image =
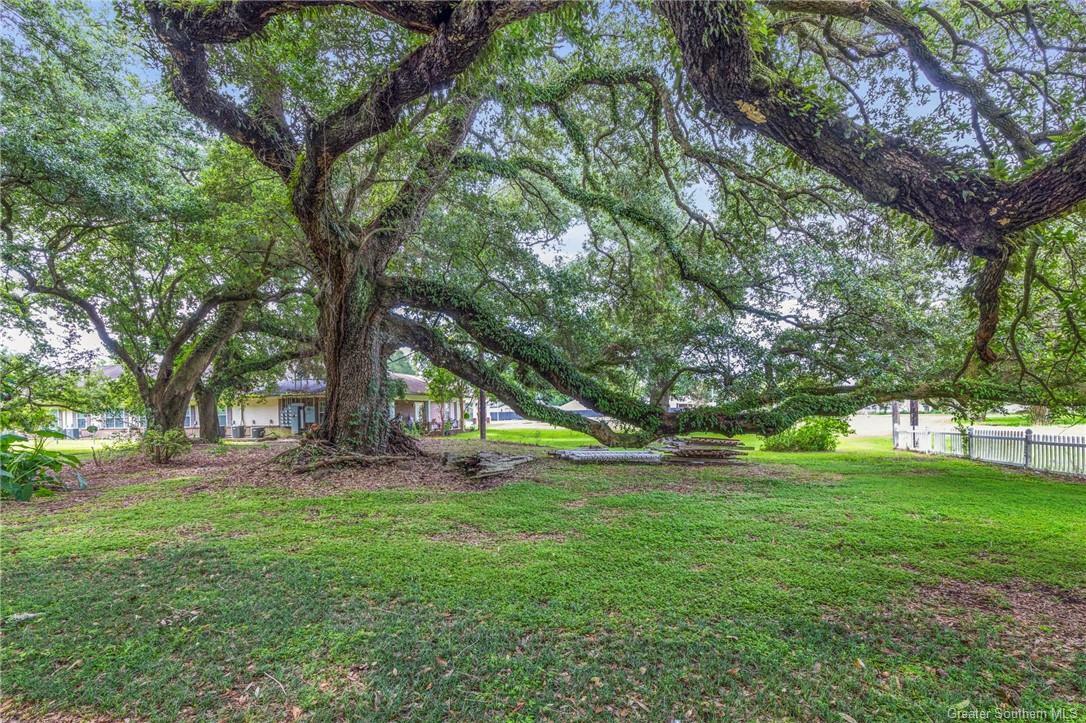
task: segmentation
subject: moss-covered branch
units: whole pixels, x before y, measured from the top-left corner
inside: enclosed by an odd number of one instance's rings
[[[506,380],[495,378],[482,383],[471,377],[463,377],[493,391],[498,397],[514,399],[510,407],[527,410],[523,415],[588,433],[607,444],[644,443],[663,436],[696,432],[716,432],[728,435],[747,433],[773,435],[810,416],[848,416],[870,404],[898,399],[921,399],[1033,404],[1052,404],[1054,400],[1043,389],[976,380],[940,381],[911,385],[863,386],[799,392],[789,395],[667,413],[648,403],[602,384],[578,369],[550,344],[508,327],[468,293],[427,280],[390,277],[381,281],[388,303],[397,303],[446,315],[491,352],[527,365],[556,389],[581,401],[606,416],[640,430],[639,434],[610,436],[606,431],[586,426],[595,423],[577,415],[556,415],[561,411],[541,405],[537,410],[526,405],[537,404],[530,396],[517,396]],[[1080,405],[1086,402],[1086,389],[1065,390],[1064,404]],[[435,359],[437,363],[459,373],[458,368]],[[416,324],[416,336],[426,329]],[[482,374],[481,370],[469,370],[465,373]],[[462,370],[467,362],[456,361]]]
[[[446,314],[476,340],[493,353],[516,360],[532,369],[557,390],[580,401],[604,415],[632,425],[652,436],[660,427],[662,410],[637,398],[609,388],[582,372],[550,344],[510,328],[491,314],[471,295],[458,289],[427,280],[398,277],[388,277],[382,280],[383,290],[397,302],[420,309]]]
[[[523,417],[582,432],[591,436],[608,446],[639,446],[650,440],[644,435],[619,433],[603,422],[557,408],[539,401],[527,390],[503,376],[491,366],[468,355],[446,342],[438,333],[423,325],[396,314],[389,314],[385,323],[389,335],[399,343],[411,348],[427,357],[433,363],[451,371],[463,379],[490,392]]]

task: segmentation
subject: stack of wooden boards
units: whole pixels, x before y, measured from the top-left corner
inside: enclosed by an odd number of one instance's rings
[[[586,447],[574,449],[553,450],[548,453],[557,458],[577,463],[619,463],[652,464],[668,463],[692,465],[721,464],[735,463],[752,448],[741,445],[740,440],[706,437],[687,437],[683,438],[668,438],[660,441],[653,450],[612,450],[601,447]]]
[[[549,452],[553,457],[577,463],[625,463],[658,464],[662,462],[664,456],[658,452],[637,450],[610,450],[603,448],[586,448],[555,450]]]
[[[661,441],[659,448],[669,454],[669,463],[696,465],[735,463],[744,457],[751,448],[741,444],[741,440],[709,437],[687,437],[683,438],[668,438]]]

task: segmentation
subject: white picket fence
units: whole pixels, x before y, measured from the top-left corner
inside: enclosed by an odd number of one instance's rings
[[[1063,474],[1086,476],[1086,437],[1035,433],[1030,429],[993,429],[968,427],[965,434],[952,430],[931,429],[923,427],[893,427],[893,448],[931,454],[951,455],[995,463]]]

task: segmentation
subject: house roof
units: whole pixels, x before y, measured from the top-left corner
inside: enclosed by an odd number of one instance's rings
[[[312,395],[323,394],[326,389],[326,381],[319,379],[285,379],[277,382],[276,391],[277,395]],[[413,375],[391,372],[389,377],[404,382],[408,394],[425,395],[429,392],[426,381],[421,377]]]
[[[108,379],[114,380],[120,378],[124,371],[124,367],[119,364],[110,364],[100,367],[98,370],[102,375]]]

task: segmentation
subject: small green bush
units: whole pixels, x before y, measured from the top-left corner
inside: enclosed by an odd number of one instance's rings
[[[835,451],[840,438],[853,432],[845,419],[829,417],[808,417],[784,432],[766,438],[763,449],[769,451],[790,452]]]
[[[80,461],[72,455],[58,450],[45,449],[45,439],[64,439],[66,435],[50,430],[38,430],[33,433],[37,437],[31,445],[28,438],[20,434],[10,433],[0,434],[0,498],[8,498],[23,501],[29,500],[35,492],[63,487],[59,474],[64,467],[79,467]]]
[[[191,446],[191,442],[182,430],[174,429],[163,431],[151,428],[146,431],[141,441],[141,448],[146,456],[158,465],[167,462],[174,456],[188,450]]]

